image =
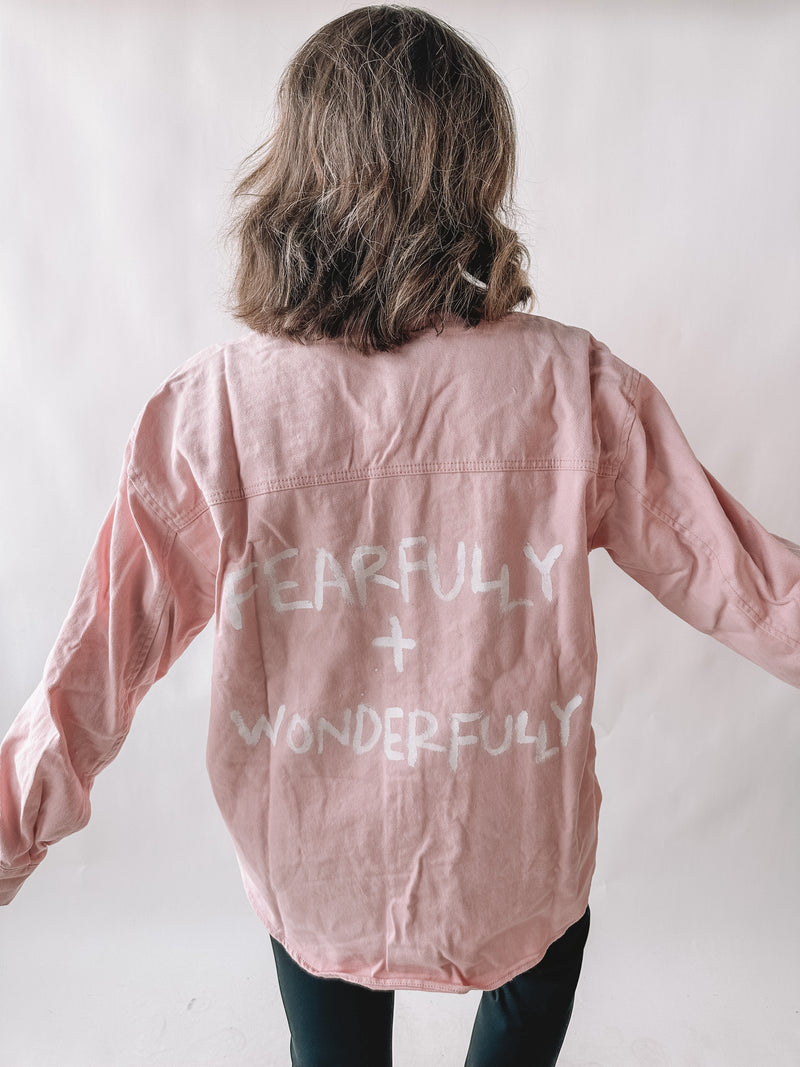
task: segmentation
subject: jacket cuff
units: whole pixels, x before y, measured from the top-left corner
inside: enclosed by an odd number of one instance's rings
[[[24,868],[8,869],[0,868],[0,906],[9,904],[17,894],[27,878],[36,868],[39,864],[31,864]]]

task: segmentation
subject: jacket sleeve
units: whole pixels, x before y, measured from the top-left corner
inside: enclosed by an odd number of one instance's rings
[[[634,411],[626,448],[615,483],[615,491],[592,540],[592,547],[606,547],[612,560],[682,619],[791,685],[800,687],[800,546],[766,531],[698,462],[663,397],[648,379],[641,375],[632,402]]]
[[[89,794],[95,776],[114,758],[128,732],[135,708],[155,681],[160,678],[205,625],[214,611],[214,576],[186,545],[181,533],[136,481],[129,467],[132,446],[129,441],[118,494],[99,533],[81,577],[75,598],[48,659],[41,681],[13,723],[0,748],[0,904],[9,904],[29,874],[44,859],[49,845],[86,825],[90,812]]]

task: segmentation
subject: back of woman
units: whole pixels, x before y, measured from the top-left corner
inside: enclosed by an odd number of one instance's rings
[[[233,839],[248,897],[272,938],[292,1036],[292,1064],[389,1064],[393,990],[483,991],[469,1065],[554,1064],[569,1018],[586,935],[600,801],[591,724],[596,662],[588,557],[597,546],[682,618],[795,686],[800,686],[800,549],[765,531],[699,464],[658,390],[587,331],[521,311],[532,296],[510,214],[515,145],[507,92],[482,56],[449,27],[416,8],[356,10],[322,28],[296,54],[281,84],[276,129],[237,187],[235,314],[250,330],[183,363],[147,402],[131,434],[118,491],[42,680],[3,742],[0,901],[8,904],[54,841],[85,824],[92,781],[122,745],[138,701],[213,617],[215,639],[208,767],[215,795]]]

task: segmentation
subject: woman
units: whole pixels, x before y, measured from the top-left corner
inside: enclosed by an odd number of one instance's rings
[[[390,1064],[394,990],[483,991],[468,1052],[468,1067],[555,1064],[569,1020],[586,938],[600,799],[591,718],[596,662],[587,553],[600,546],[669,608],[790,684],[800,687],[800,548],[768,533],[699,465],[657,389],[588,332],[518,311],[532,296],[522,266],[526,255],[507,217],[516,150],[508,93],[483,57],[451,28],[416,8],[372,7],[353,11],[319,30],[292,59],[281,86],[276,130],[237,188],[235,314],[251,332],[186,361],[149,400],[131,433],[118,490],[42,679],[0,748],[0,903],[9,903],[52,843],[87,822],[92,781],[123,744],[137,703],[213,616],[215,637],[208,766],[215,795],[234,841],[246,891],[272,940],[295,1066]]]

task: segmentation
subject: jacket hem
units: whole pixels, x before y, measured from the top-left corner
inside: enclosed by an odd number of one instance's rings
[[[500,975],[495,974],[477,978],[469,983],[444,982],[426,978],[377,978],[366,975],[357,975],[339,971],[321,971],[308,962],[301,953],[296,950],[266,917],[253,890],[245,882],[245,890],[251,906],[271,937],[282,945],[295,962],[307,972],[318,978],[331,978],[370,988],[391,991],[411,990],[460,994],[476,991],[481,992],[495,990],[541,962],[550,946],[561,937],[585,915],[588,899],[571,919],[558,930],[544,949],[528,957]]]

